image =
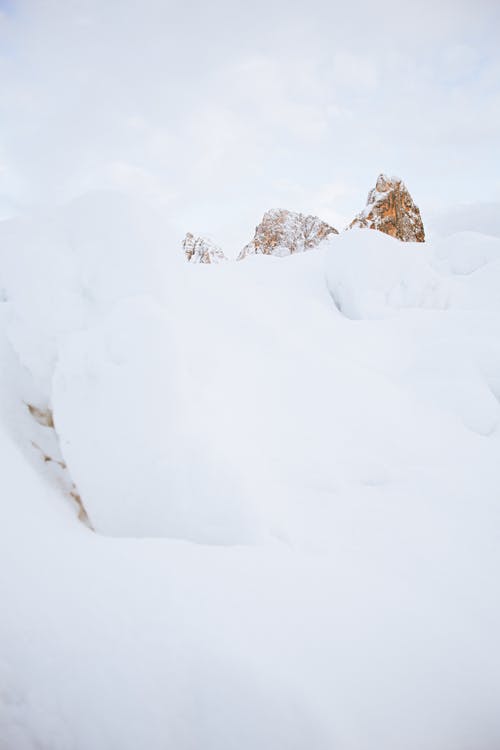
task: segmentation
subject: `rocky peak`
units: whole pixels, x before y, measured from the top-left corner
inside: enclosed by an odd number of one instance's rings
[[[208,238],[203,236],[196,236],[188,232],[183,241],[182,246],[187,262],[208,264],[213,263],[219,263],[228,260],[221,248],[219,247]]]
[[[395,176],[390,178],[381,173],[377,179],[376,186],[369,193],[365,209],[355,217],[348,228],[366,228],[379,230],[405,242],[424,242],[425,238],[424,228],[419,209],[415,204],[403,181]]]
[[[317,246],[321,240],[331,234],[338,234],[337,230],[314,216],[308,216],[282,209],[272,209],[265,213],[261,222],[256,228],[253,240],[245,246],[238,256],[238,261],[250,255],[259,254],[282,256],[303,252]]]

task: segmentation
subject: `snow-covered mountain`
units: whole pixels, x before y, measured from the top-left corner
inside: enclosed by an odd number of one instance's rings
[[[357,215],[348,228],[366,228],[378,230],[405,242],[424,242],[425,238],[424,228],[419,209],[415,204],[409,192],[401,179],[380,174],[373,189],[369,191],[366,207]]]
[[[188,232],[183,241],[182,246],[186,259],[192,263],[197,263],[210,264],[223,262],[227,259],[222,249],[215,244],[210,238],[202,236],[196,236]]]
[[[375,229],[405,242],[424,242],[425,236],[423,222],[419,211],[405,185],[401,179],[380,174],[374,188],[369,191],[366,208],[357,215],[346,229],[363,228]],[[283,257],[315,248],[326,238],[339,232],[316,216],[310,216],[284,209],[271,209],[265,213],[262,220],[256,228],[254,237],[240,252],[236,260],[242,260],[251,255],[263,254]],[[209,239],[204,237],[195,237],[192,233],[187,233],[182,245],[185,256],[188,261],[196,263],[218,263],[227,259],[222,250]]]
[[[237,260],[242,260],[248,256],[258,254],[273,255],[281,257],[306,251],[315,247],[325,238],[333,234],[338,234],[337,230],[315,216],[309,216],[283,209],[271,209],[265,213],[262,220],[255,230],[254,238],[242,249]]]
[[[402,750],[449,750],[499,747],[500,599],[498,592],[500,505],[500,240],[465,232],[440,242],[403,244],[381,232],[304,230],[305,219],[291,220],[293,245],[274,244],[291,256],[205,267],[185,262],[167,220],[157,210],[120,195],[97,192],[42,216],[0,222],[0,453],[2,460],[0,547],[0,745],[3,750],[196,750]],[[307,238],[324,233],[314,252],[304,252]]]

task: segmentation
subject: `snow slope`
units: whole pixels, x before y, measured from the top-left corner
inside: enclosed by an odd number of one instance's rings
[[[433,245],[402,244],[374,231],[353,231],[326,241],[315,251],[282,259],[264,256],[218,266],[188,264],[168,251],[175,247],[164,219],[118,195],[88,195],[51,216],[0,224],[1,360],[2,522],[0,526],[0,737],[6,750],[248,749],[451,750],[479,747],[494,750],[500,744],[499,545],[500,300],[500,241],[467,233]],[[80,522],[68,489],[74,481],[96,533]],[[52,411],[55,428],[35,422],[25,404]]]

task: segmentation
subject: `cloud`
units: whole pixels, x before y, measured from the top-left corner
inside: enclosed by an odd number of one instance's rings
[[[332,72],[332,79],[338,87],[342,87],[352,92],[373,92],[378,88],[379,79],[377,67],[372,59],[344,51],[335,54],[333,59]]]

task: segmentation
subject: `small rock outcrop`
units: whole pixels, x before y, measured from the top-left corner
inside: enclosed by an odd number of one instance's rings
[[[250,255],[258,254],[273,255],[281,257],[296,253],[300,253],[315,247],[330,234],[338,234],[337,230],[315,216],[308,216],[282,209],[273,209],[266,212],[261,222],[256,228],[253,240],[244,247],[237,259],[241,260]]]
[[[38,457],[42,460],[50,478],[56,482],[63,492],[75,505],[79,520],[92,530],[93,528],[79,493],[69,474],[67,466],[62,455],[58,436],[55,429],[53,414],[52,410],[45,405],[44,407],[25,402],[29,413],[38,426],[33,428],[31,444],[36,451]]]
[[[356,216],[347,229],[356,228],[365,228],[378,230],[405,242],[425,242],[424,228],[419,209],[415,204],[403,181],[395,176],[390,178],[380,173],[375,186],[368,195],[367,204],[364,210]]]
[[[193,263],[203,263],[205,264],[218,263],[228,260],[221,248],[216,245],[209,238],[201,236],[196,236],[188,232],[183,240],[182,247],[187,261]]]

